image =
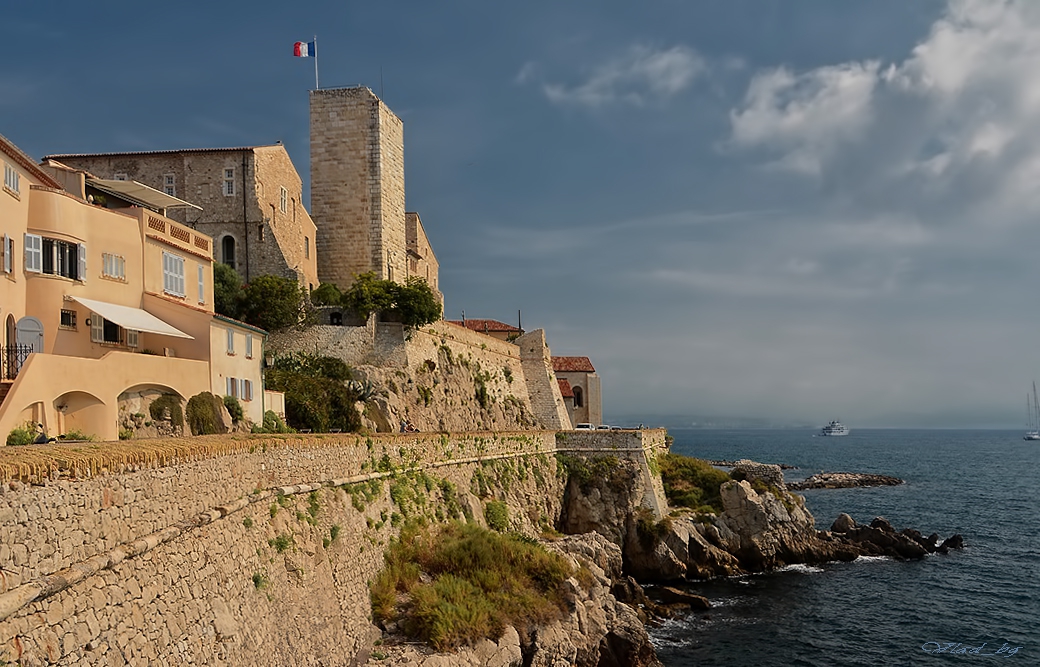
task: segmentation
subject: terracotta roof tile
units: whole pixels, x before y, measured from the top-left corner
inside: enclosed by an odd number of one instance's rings
[[[582,356],[560,356],[562,357],[552,356],[553,371],[558,372],[595,372],[595,369],[588,357]]]
[[[561,394],[563,398],[573,398],[574,394],[572,388],[570,384],[567,379],[558,378],[558,382]]]
[[[459,326],[463,326],[471,330],[481,332],[511,332],[522,333],[523,330],[511,325],[491,319],[471,319],[467,318],[464,325],[462,320],[449,320],[448,322]]]

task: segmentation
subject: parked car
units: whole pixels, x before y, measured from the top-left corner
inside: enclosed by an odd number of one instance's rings
[[[597,428],[593,424],[589,423],[579,423],[574,426],[574,430],[594,430]]]

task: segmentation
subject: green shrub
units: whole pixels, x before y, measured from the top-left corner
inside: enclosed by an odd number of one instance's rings
[[[311,301],[314,305],[323,306],[332,306],[340,304],[342,293],[334,283],[322,283],[319,287],[310,292],[310,297]]]
[[[294,542],[293,536],[289,534],[279,534],[278,536],[269,540],[270,546],[274,547],[277,552],[281,553],[293,546]]]
[[[27,422],[23,425],[15,428],[11,430],[7,437],[6,442],[7,446],[22,446],[32,444],[37,436],[36,426],[31,422]]]
[[[128,440],[133,438],[134,434],[134,429],[120,428],[118,434],[119,440]]]
[[[506,532],[509,528],[509,524],[508,507],[503,501],[489,501],[484,508],[485,519],[489,527],[498,532]]]
[[[91,441],[96,440],[94,436],[79,429],[72,429],[58,438],[62,440],[85,441]]]
[[[406,526],[385,553],[385,566],[370,586],[373,617],[379,623],[398,621],[406,634],[444,651],[485,638],[496,639],[507,625],[515,626],[524,635],[532,626],[544,624],[561,617],[566,607],[561,583],[572,574],[570,565],[560,556],[514,535],[496,533],[473,525],[453,522],[436,529],[421,528],[413,524]]]
[[[569,479],[575,480],[583,490],[587,490],[594,480],[603,480],[610,484],[615,484],[621,481],[620,476],[624,468],[619,458],[615,456],[574,456],[562,454],[557,454],[558,463]]]
[[[190,398],[186,410],[188,425],[193,435],[202,435],[224,433],[225,429],[221,415],[222,401],[210,392],[202,392]]]
[[[168,421],[175,427],[179,427],[183,426],[184,420],[184,416],[181,397],[175,394],[171,394],[165,393],[151,403],[149,407],[149,412],[153,421]]]
[[[239,401],[235,396],[225,395],[223,399],[224,406],[226,407],[233,421],[238,422],[242,421],[244,414],[243,409]]]
[[[332,429],[355,432],[361,429],[361,417],[355,405],[357,395],[347,383],[351,377],[351,371],[342,361],[334,358],[303,354],[295,354],[276,358],[274,367],[268,371],[266,378],[266,388],[284,392],[286,403],[286,417],[290,425],[297,429],[309,429],[315,432],[327,432]]]
[[[704,460],[668,453],[656,458],[661,471],[661,476],[666,495],[671,505],[697,509],[706,505],[719,513],[723,511],[719,490],[721,485],[730,480],[730,476]]]

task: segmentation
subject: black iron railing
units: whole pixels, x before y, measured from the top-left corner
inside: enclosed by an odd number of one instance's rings
[[[5,380],[14,380],[25,361],[33,351],[33,347],[29,345],[0,346],[0,379]]]

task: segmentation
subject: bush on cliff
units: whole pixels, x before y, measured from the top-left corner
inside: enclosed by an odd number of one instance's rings
[[[657,463],[661,471],[662,482],[670,505],[695,509],[708,508],[720,513],[723,509],[720,494],[720,486],[730,480],[730,476],[703,460],[669,453],[658,457]]]
[[[562,557],[518,536],[496,533],[473,525],[453,522],[437,528],[421,528],[413,524],[406,527],[385,553],[385,566],[371,585],[373,618],[380,624],[396,620],[407,635],[426,642],[442,652],[486,638],[497,641],[506,626],[513,625],[523,635],[533,628],[559,618],[566,606],[562,589],[562,582],[573,574],[570,566]]]

